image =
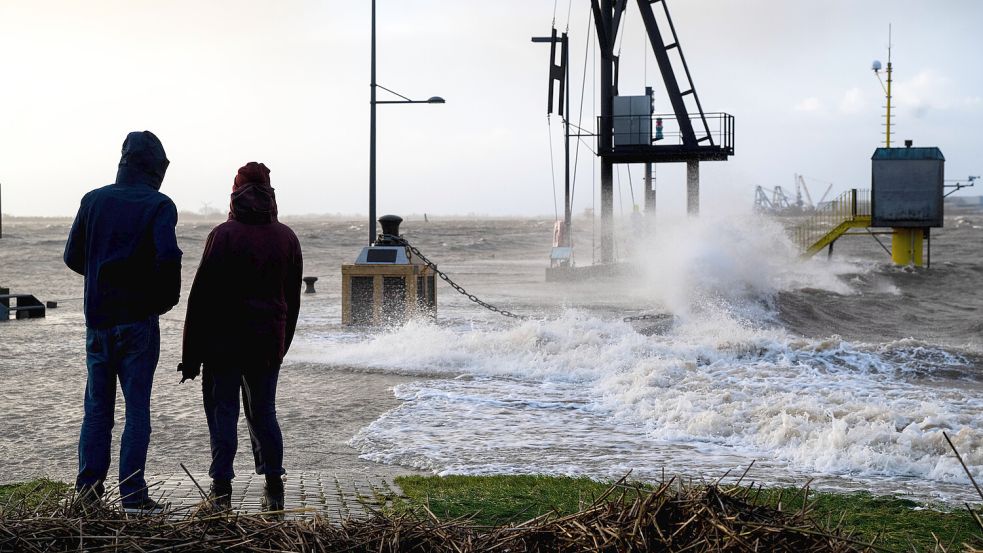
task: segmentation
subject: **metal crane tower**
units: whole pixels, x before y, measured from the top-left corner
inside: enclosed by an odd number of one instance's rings
[[[600,54],[600,115],[597,121],[598,154],[601,158],[601,263],[614,262],[613,207],[613,166],[617,163],[687,163],[687,204],[690,215],[699,212],[699,162],[704,161],[725,160],[734,153],[734,117],[724,113],[704,113],[665,0],[636,0],[672,109],[672,114],[655,114],[651,108],[640,111],[636,97],[619,96],[618,83],[619,58],[615,53],[615,41],[629,0],[590,0]],[[665,16],[662,27],[653,10],[653,4],[661,4]],[[682,76],[677,75],[672,64],[672,54],[677,56],[683,70]],[[652,135],[653,121],[656,132]]]

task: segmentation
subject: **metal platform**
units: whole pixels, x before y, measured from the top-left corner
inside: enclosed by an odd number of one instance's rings
[[[639,116],[613,116],[604,118],[598,117],[598,132],[591,135],[597,137],[597,152],[613,163],[669,163],[699,161],[725,161],[734,154],[734,139],[735,125],[733,116],[726,113],[689,113],[681,119],[676,114],[652,114],[643,118],[649,122],[649,127],[658,129],[656,138],[646,141],[629,141],[631,129],[639,125]],[[611,146],[601,139],[602,131],[607,128],[613,128]],[[691,129],[697,126],[706,131],[698,137]],[[622,128],[630,129],[619,133]]]
[[[674,146],[654,145],[656,146],[621,147],[615,148],[604,155],[614,163],[669,163],[699,161],[726,161],[733,153],[733,149],[720,146],[706,146],[695,148],[687,147],[682,145]]]

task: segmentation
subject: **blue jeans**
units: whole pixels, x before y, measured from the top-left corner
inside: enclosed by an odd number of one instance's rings
[[[285,474],[283,467],[283,444],[281,431],[276,416],[275,405],[279,366],[267,367],[243,367],[238,364],[218,364],[210,363],[204,365],[202,382],[203,400],[209,430],[212,459],[209,474],[214,480],[232,480],[234,476],[233,464],[238,445],[237,432],[240,405],[239,401],[240,391],[251,442],[256,473],[272,476],[279,476]]]
[[[142,321],[103,328],[88,328],[86,338],[87,365],[88,373],[84,403],[84,415],[79,442],[79,471],[76,482],[76,489],[94,485],[100,491],[109,471],[117,378],[121,386],[125,403],[125,424],[121,439],[119,468],[120,494],[124,499],[138,501],[147,495],[144,473],[151,430],[150,417],[150,404],[152,384],[160,353],[160,334],[158,316],[152,316]]]

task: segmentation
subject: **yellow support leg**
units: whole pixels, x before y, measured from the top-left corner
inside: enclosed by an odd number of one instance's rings
[[[923,242],[924,230],[920,228],[894,228],[892,238],[892,262],[896,265],[900,265],[905,266],[912,265],[919,267],[923,266]]]

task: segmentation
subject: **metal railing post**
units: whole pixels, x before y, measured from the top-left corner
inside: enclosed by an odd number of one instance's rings
[[[857,215],[857,189],[851,189],[851,220],[856,219]]]

